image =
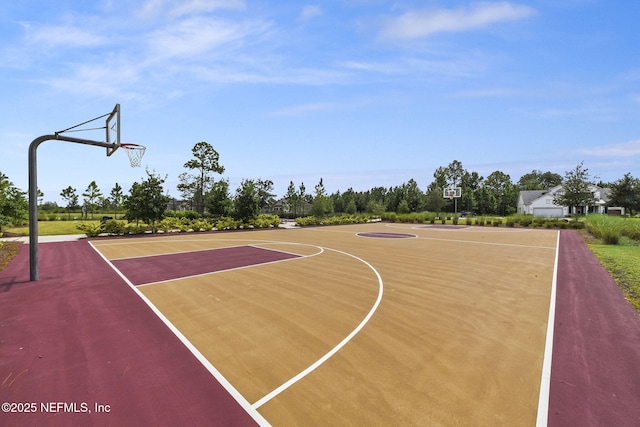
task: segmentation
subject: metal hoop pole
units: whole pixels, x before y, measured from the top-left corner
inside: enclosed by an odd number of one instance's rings
[[[59,140],[89,145],[99,146],[114,149],[118,144],[90,140],[70,137],[63,135],[53,134],[55,135],[44,135],[37,138],[32,141],[29,147],[28,162],[28,168],[29,188],[28,192],[29,198],[29,237],[30,269],[30,280],[35,281],[39,280],[38,258],[38,217],[37,194],[37,148],[43,142],[49,140]]]

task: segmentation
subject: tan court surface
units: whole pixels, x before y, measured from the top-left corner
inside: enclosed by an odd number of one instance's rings
[[[295,230],[276,230],[210,234],[191,234],[152,238],[94,241],[94,246],[109,259],[200,250],[247,244],[302,255],[295,259],[142,286],[138,288],[272,425],[335,425],[528,426],[535,425],[558,231],[482,227],[448,230],[422,226],[380,223]],[[318,361],[342,342],[343,346],[312,371],[280,391],[279,387]],[[358,232],[414,233],[416,238],[395,239],[359,237]],[[342,341],[361,324],[362,328],[347,342]]]

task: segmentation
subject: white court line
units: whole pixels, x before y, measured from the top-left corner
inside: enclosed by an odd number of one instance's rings
[[[546,427],[548,422],[548,415],[550,392],[551,370],[553,347],[553,343],[555,315],[557,279],[560,239],[560,230],[557,234],[556,253],[555,258],[551,292],[548,319],[546,340],[541,378],[536,427]]]
[[[379,289],[377,299],[369,312],[357,327],[337,345],[314,363],[257,401],[252,405],[256,410],[263,405],[312,372],[341,349],[358,333],[364,328],[377,309],[382,299],[384,287],[381,276],[373,266],[364,260],[352,254],[334,249],[326,248],[327,249],[354,258],[368,266],[375,274],[378,280]]]
[[[259,426],[270,426],[270,424],[240,393],[199,351],[160,311],[142,292],[138,289],[98,250],[93,245],[91,241],[88,242],[91,246],[105,261],[151,309],[158,317],[191,352],[225,389],[256,422]]]

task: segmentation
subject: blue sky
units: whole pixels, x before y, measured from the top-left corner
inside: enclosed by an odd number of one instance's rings
[[[148,146],[141,169],[131,169],[122,149],[109,159],[102,148],[48,140],[38,148],[38,182],[46,200],[62,203],[59,193],[70,184],[81,194],[94,179],[106,196],[117,181],[127,193],[132,183],[145,177],[145,167],[168,177],[165,186],[171,196],[180,197],[175,187],[196,142],[207,141],[218,151],[233,192],[243,178],[273,180],[277,196],[283,196],[290,181],[311,191],[322,177],[328,192],[396,186],[414,178],[424,191],[438,168],[459,159],[467,170],[486,176],[497,169],[510,175],[513,182],[534,169],[563,174],[582,161],[593,177],[612,182],[627,173],[640,177],[640,32],[637,21],[640,5],[637,0],[458,1],[346,0],[310,2],[271,0],[142,0],[138,1],[20,0],[0,4],[0,170],[19,188],[27,190],[27,154],[30,141],[111,111],[116,102],[122,105],[122,140]],[[90,139],[104,139],[100,131],[72,135]]]

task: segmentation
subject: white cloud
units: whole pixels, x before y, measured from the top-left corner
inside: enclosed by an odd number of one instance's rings
[[[609,157],[628,157],[640,155],[640,139],[626,142],[607,145],[585,148],[580,150],[581,153],[594,156]]]
[[[245,9],[244,1],[240,0],[191,0],[187,1],[182,0],[174,2],[176,4],[171,11],[170,14],[174,16],[181,16],[193,14],[207,13],[217,9]]]
[[[167,14],[172,17],[178,17],[211,12],[218,9],[230,9],[241,10],[245,8],[244,0],[151,0],[146,0],[137,14],[146,19],[150,19]]]
[[[22,24],[27,34],[25,35],[29,43],[41,45],[49,47],[94,47],[105,43],[108,39],[104,37],[82,29],[74,25],[42,26],[33,27],[29,24]]]
[[[533,15],[536,11],[529,6],[515,5],[508,2],[500,2],[496,3],[479,3],[473,6],[455,9],[435,9],[420,11],[411,11],[390,20],[382,27],[381,36],[387,39],[412,39],[425,37],[435,33],[448,32],[457,32],[473,30],[483,28],[496,23],[520,20]]]
[[[198,55],[225,44],[235,41],[240,41],[252,32],[261,30],[247,25],[232,23],[214,18],[194,17],[164,28],[153,33],[149,38],[152,49],[162,57],[185,57]]]
[[[306,5],[301,12],[299,18],[301,20],[309,20],[316,17],[323,15],[323,11],[319,6],[315,5]]]

